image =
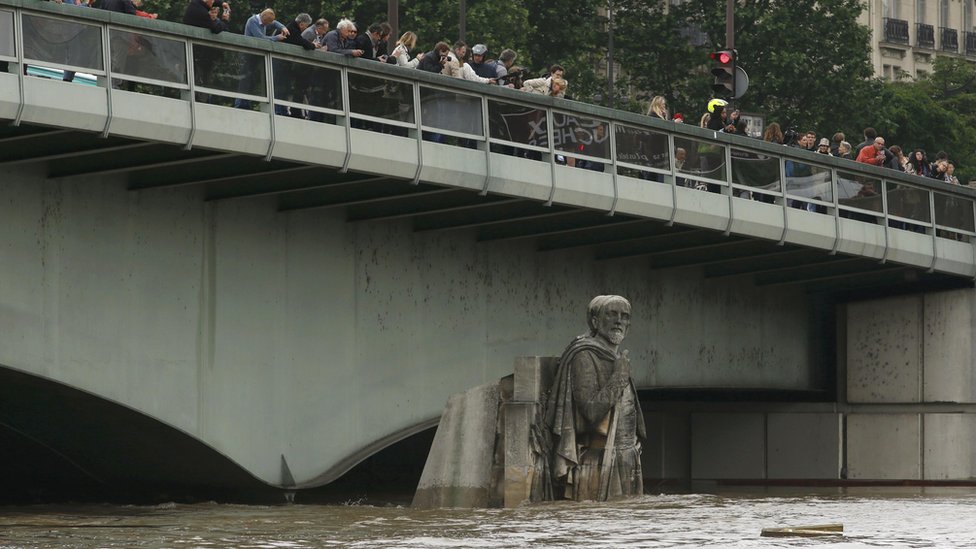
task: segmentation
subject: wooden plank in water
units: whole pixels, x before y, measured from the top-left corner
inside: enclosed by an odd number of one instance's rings
[[[834,523],[829,524],[802,526],[793,527],[765,528],[761,531],[761,537],[806,537],[829,536],[842,535],[844,530],[843,524]]]

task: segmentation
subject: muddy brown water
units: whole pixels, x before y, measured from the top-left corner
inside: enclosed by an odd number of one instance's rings
[[[492,548],[630,548],[688,547],[703,548],[752,547],[762,548],[797,547],[847,548],[851,547],[976,548],[976,489],[940,489],[844,490],[817,494],[761,493],[688,494],[651,495],[617,503],[564,503],[532,505],[507,510],[413,509],[401,504],[370,505],[351,501],[344,505],[306,505],[252,506],[209,503],[144,506],[94,505],[51,505],[0,507],[0,549],[45,548]],[[762,538],[762,528],[843,522],[846,535],[832,538]]]

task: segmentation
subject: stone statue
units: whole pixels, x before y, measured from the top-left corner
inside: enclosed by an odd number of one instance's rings
[[[629,329],[631,304],[621,296],[607,295],[594,297],[588,307],[589,332],[574,339],[560,356],[557,372],[544,413],[540,450],[549,456],[547,467],[551,485],[543,488],[544,498],[604,501],[643,493],[642,473],[640,464],[641,442],[647,436],[637,395],[632,381],[628,351],[618,349]]]

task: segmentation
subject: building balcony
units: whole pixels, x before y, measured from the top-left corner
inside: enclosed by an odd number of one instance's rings
[[[940,40],[941,50],[949,52],[958,53],[959,49],[958,38],[958,32],[956,29],[940,27]]]
[[[908,21],[899,19],[883,18],[884,36],[884,41],[892,43],[909,44],[909,26]]]
[[[934,49],[935,45],[935,34],[934,27],[928,24],[918,23],[916,25],[916,46],[922,48],[927,48]]]
[[[969,55],[976,55],[976,32],[964,31],[965,54]]]

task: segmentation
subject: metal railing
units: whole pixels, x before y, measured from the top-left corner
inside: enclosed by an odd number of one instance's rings
[[[905,44],[909,43],[909,25],[907,20],[888,18],[883,18],[882,22],[885,42]]]
[[[964,31],[963,35],[964,39],[965,54],[970,55],[976,55],[976,32]]]
[[[916,46],[918,47],[931,49],[935,47],[935,31],[933,25],[921,23],[916,23]]]
[[[958,32],[957,30],[952,28],[940,27],[940,46],[942,51],[958,53],[959,49]]]
[[[229,107],[234,103],[267,113],[273,142],[276,121],[287,115],[301,117],[305,123],[342,126],[349,149],[353,132],[379,132],[421,144],[425,141],[484,151],[487,173],[484,189],[487,193],[493,154],[549,164],[554,193],[558,172],[572,167],[606,173],[613,182],[613,214],[617,204],[618,179],[670,187],[674,219],[680,193],[703,192],[727,202],[730,232],[735,204],[746,199],[756,207],[782,210],[785,240],[787,213],[795,209],[834,218],[838,228],[843,218],[884,227],[886,243],[891,229],[926,234],[933,239],[965,240],[976,236],[976,190],[752,139],[585,104],[527,94],[495,86],[460,81],[419,71],[223,34],[216,35],[181,25],[43,3],[22,6],[17,0],[0,0],[0,67],[17,76],[23,104],[25,79],[24,64],[93,74],[112,102],[112,90],[169,96],[188,103],[191,111],[202,102]],[[420,157],[414,183],[420,179]]]

